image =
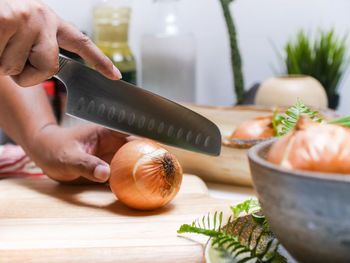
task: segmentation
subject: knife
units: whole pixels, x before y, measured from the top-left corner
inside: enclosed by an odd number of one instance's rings
[[[183,106],[131,84],[121,80],[111,80],[105,77],[98,72],[78,62],[59,54],[59,69],[55,77],[62,81],[67,90],[66,114],[99,124],[110,129],[155,140],[165,144],[204,154],[216,156],[220,154],[221,146],[221,135],[217,126],[212,122],[202,116]]]

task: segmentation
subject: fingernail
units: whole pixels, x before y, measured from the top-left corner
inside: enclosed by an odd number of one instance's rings
[[[94,173],[94,177],[98,179],[99,180],[103,181],[107,181],[110,175],[110,167],[108,166],[103,165],[99,165],[95,168]]]
[[[114,66],[113,65],[113,70],[115,75],[120,79],[122,79],[122,75],[118,68]]]

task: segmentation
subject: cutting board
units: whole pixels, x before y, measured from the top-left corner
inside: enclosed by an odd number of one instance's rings
[[[116,199],[107,185],[96,185],[84,186],[62,185],[47,178],[14,178],[0,180],[0,262],[65,262],[75,263],[124,262],[188,262],[203,262],[203,245],[207,239],[198,235],[178,235],[176,231],[184,223],[190,224],[193,220],[216,210],[225,212],[229,215],[229,206],[237,202],[233,200],[215,199],[208,195],[208,190],[205,184],[200,178],[190,175],[185,175],[181,189],[178,195],[170,204],[156,211],[144,212],[129,209]]]

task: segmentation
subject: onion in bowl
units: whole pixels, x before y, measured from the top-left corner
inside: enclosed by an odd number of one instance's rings
[[[317,123],[306,117],[302,117],[298,121],[294,130],[278,139],[272,146],[268,153],[267,160],[282,167],[294,170],[305,170],[312,171],[333,173],[350,174],[350,132],[348,128],[335,124]]]

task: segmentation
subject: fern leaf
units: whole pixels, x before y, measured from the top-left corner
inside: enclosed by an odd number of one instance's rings
[[[283,135],[293,130],[298,120],[301,116],[307,116],[315,121],[321,122],[324,121],[316,116],[320,113],[317,111],[311,111],[311,109],[305,105],[303,103],[300,98],[298,98],[296,104],[290,108],[285,111],[286,116],[280,115],[273,118],[274,123],[274,127],[276,127],[276,136],[278,137]]]
[[[224,232],[225,236],[227,233],[228,227],[229,229],[229,224],[231,221],[232,216],[230,216],[227,221],[226,227],[223,228],[225,228]]]
[[[215,230],[205,229],[186,224],[183,224],[177,232],[178,233],[194,233],[203,234],[210,237],[216,237],[222,235],[222,233]]]
[[[223,214],[223,212],[220,212],[219,219],[219,228],[217,229],[221,229]]]
[[[207,221],[208,229],[210,229],[210,215],[208,212]]]
[[[260,210],[260,206],[258,200],[252,199],[248,200],[245,201],[245,202],[235,205],[237,206],[232,206],[230,207],[233,213],[233,215],[234,217],[238,217],[241,213],[245,212],[248,214],[252,209],[259,210]]]
[[[215,231],[216,224],[217,212],[216,210],[214,214],[213,224],[214,224],[213,228]]]

